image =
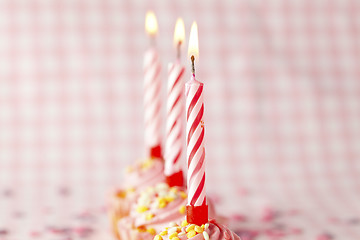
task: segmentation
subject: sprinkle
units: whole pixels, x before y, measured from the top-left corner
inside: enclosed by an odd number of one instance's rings
[[[181,240],[177,237],[173,237],[172,240]]]
[[[187,238],[189,238],[189,239],[193,237],[197,234],[195,231],[196,230],[190,230],[187,234]]]
[[[165,208],[167,205],[167,201],[163,198],[158,198],[158,208]]]
[[[167,196],[168,192],[165,190],[159,190],[161,191],[157,191],[157,193],[158,197],[163,198],[165,198]]]
[[[144,161],[141,165],[141,167],[144,169],[146,169],[150,168],[153,164],[153,160],[152,159],[148,159]]]
[[[171,233],[177,232],[178,228],[176,227],[172,227],[168,230],[168,234],[173,234]]]
[[[194,229],[195,228],[195,224],[192,224],[186,228],[186,232],[188,232]]]
[[[204,229],[208,229],[209,227],[209,223],[207,223],[204,225]]]
[[[207,232],[205,231],[202,233],[205,240],[209,240],[209,236]]]
[[[187,194],[183,191],[182,192],[181,190],[180,195],[183,199],[186,199],[187,198]]]
[[[169,239],[171,239],[178,236],[178,233],[176,232],[174,232],[169,235]]]
[[[170,222],[169,225],[169,227],[176,227],[178,225],[174,222]]]
[[[143,226],[139,227],[137,227],[138,232],[146,232],[146,228]]]
[[[150,220],[155,216],[154,214],[150,213],[146,214],[146,215],[145,219],[149,221]]]
[[[158,184],[157,184],[155,188],[157,188],[155,189],[159,191],[164,190],[168,190],[169,187],[168,184],[164,183],[160,183]]]
[[[131,166],[127,166],[126,168],[126,172],[129,173],[133,172],[134,170],[135,169]]]
[[[164,236],[168,234],[168,231],[164,230],[166,231],[163,231],[158,235],[163,236]]]
[[[170,192],[177,193],[178,191],[179,190],[175,187],[171,187]]]
[[[163,239],[160,235],[156,235],[154,238],[154,240],[163,240]]]
[[[185,214],[186,210],[186,208],[183,204],[179,209],[180,214]]]
[[[124,191],[120,191],[122,190],[118,191],[116,194],[116,197],[121,198],[125,198],[126,196],[126,192]]]
[[[173,198],[176,199],[178,198],[178,194],[170,191],[168,194],[168,196]]]
[[[186,227],[188,224],[187,220],[186,219],[182,221],[181,225],[182,227]]]
[[[198,233],[201,233],[205,230],[199,226],[195,226],[194,230]]]
[[[180,231],[182,232],[178,233],[178,236],[181,236],[186,235],[186,232]]]
[[[138,213],[142,213],[148,211],[149,210],[147,206],[138,206],[136,209],[136,210]]]
[[[151,234],[154,235],[156,235],[156,230],[153,228],[148,228],[146,231]]]
[[[174,197],[170,196],[166,196],[165,199],[167,202],[172,202],[176,199]]]

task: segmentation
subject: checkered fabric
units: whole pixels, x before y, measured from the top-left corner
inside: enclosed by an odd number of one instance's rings
[[[207,188],[220,213],[230,217],[230,225],[246,240],[256,236],[256,239],[360,239],[360,1],[352,0],[268,0],[181,1],[61,0],[1,0],[0,8],[0,240],[41,239],[111,239],[104,209],[107,191],[121,182],[123,167],[145,155],[143,140],[142,73],[143,55],[150,43],[144,32],[145,11],[152,8],[157,15],[160,29],[156,43],[165,70],[168,62],[174,61],[176,55],[172,40],[176,17],[183,16],[188,34],[193,20],[198,20],[200,56],[196,69],[198,79],[204,82],[207,174]],[[190,64],[183,49],[183,61],[186,66]],[[188,67],[184,78],[191,77]],[[166,71],[161,74],[166,83]]]

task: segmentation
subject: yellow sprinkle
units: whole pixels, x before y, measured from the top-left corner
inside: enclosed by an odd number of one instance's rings
[[[156,230],[153,228],[148,228],[146,231],[151,234],[154,235],[156,235]]]
[[[209,240],[209,236],[207,232],[205,230],[203,233],[203,236],[205,240]]]
[[[139,227],[136,229],[140,232],[146,232],[146,228],[143,226]]]
[[[182,192],[181,190],[180,195],[183,199],[186,199],[187,198],[187,194],[183,191]]]
[[[203,224],[200,226],[203,228],[206,226]]]
[[[173,237],[172,240],[181,240],[177,237]]]
[[[181,225],[182,227],[186,227],[188,224],[187,220],[186,219],[182,221]]]
[[[197,234],[195,231],[196,230],[190,230],[187,234],[187,238],[189,239],[193,237]]]
[[[167,205],[167,201],[163,198],[159,198],[158,200],[159,204],[158,202],[158,208],[165,208]]]
[[[163,239],[160,235],[156,235],[154,238],[154,240],[163,240]]]
[[[170,196],[166,196],[165,199],[168,203],[174,201],[175,199],[175,198]]]
[[[126,172],[129,173],[133,172],[134,170],[135,169],[131,166],[127,166],[126,168]]]
[[[125,198],[126,196],[126,191],[121,191],[123,190],[119,191],[116,193],[116,197],[121,198]]]
[[[146,219],[147,220],[151,220],[155,215],[151,213],[150,213],[146,214],[145,220]]]
[[[143,169],[145,169],[150,168],[153,164],[153,160],[152,159],[148,159],[144,161],[141,165]]]
[[[142,213],[148,211],[149,210],[147,206],[138,206],[136,209],[136,210],[138,213]]]
[[[177,232],[173,232],[173,233],[169,235],[169,239],[171,239],[178,236],[178,233]]]
[[[164,236],[168,234],[169,233],[165,230],[166,231],[162,231],[159,235]]]
[[[205,230],[203,228],[199,226],[195,226],[194,230],[198,233],[201,233]]]
[[[135,192],[135,188],[134,187],[130,187],[128,188],[127,188],[126,192],[129,193]]]
[[[186,210],[186,207],[184,205],[180,207],[179,210],[180,214],[185,214]]]
[[[170,192],[177,193],[178,192],[178,188],[174,187],[171,187]]]
[[[188,232],[194,229],[195,228],[195,224],[192,224],[186,228],[186,232]]]

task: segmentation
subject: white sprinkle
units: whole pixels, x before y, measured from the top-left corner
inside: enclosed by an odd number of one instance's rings
[[[158,192],[158,196],[162,198],[167,196],[167,192],[162,190]]]
[[[147,190],[147,194],[151,195],[155,193],[155,189],[153,187],[149,187]]]
[[[178,225],[174,222],[170,222],[169,225],[169,227],[176,227]]]
[[[204,225],[204,229],[208,229],[209,227],[209,223],[207,223]]]
[[[169,235],[175,232],[177,232],[177,229],[179,228],[175,227],[170,227],[172,228],[168,229],[168,233]]]
[[[178,236],[182,236],[187,234],[186,233],[182,231],[183,232],[178,233]]]
[[[149,206],[151,203],[151,199],[149,198],[141,198],[140,200],[139,198],[138,204],[140,205]]]
[[[156,189],[159,191],[160,190],[167,190],[169,188],[168,184],[164,183],[160,183],[156,185]]]
[[[207,232],[205,230],[203,233],[203,236],[205,240],[209,240],[209,236]]]
[[[176,199],[177,199],[178,196],[179,195],[173,192],[169,192],[168,195],[173,198]]]

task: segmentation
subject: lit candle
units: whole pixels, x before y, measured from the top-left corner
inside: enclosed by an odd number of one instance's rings
[[[205,160],[204,137],[204,128],[203,115],[204,111],[203,94],[203,84],[195,79],[195,60],[198,61],[198,35],[196,21],[192,25],[189,40],[188,54],[191,59],[192,65],[192,75],[190,80],[186,84],[185,95],[186,93],[186,116],[187,120],[186,129],[187,157],[188,174],[187,178],[188,192],[188,201],[186,209],[187,215],[187,222],[201,225],[208,222],[208,209],[206,197],[205,180]]]
[[[150,157],[157,158],[162,158],[161,141],[162,140],[161,133],[161,93],[162,85],[160,77],[161,67],[159,60],[158,54],[156,50],[154,45],[156,36],[158,31],[158,27],[156,18],[155,14],[151,11],[146,13],[145,27],[146,31],[150,38],[152,43],[152,45],[149,49],[145,54],[144,59],[144,107],[145,129],[144,133],[145,135],[145,144],[149,151]]]
[[[185,69],[180,63],[180,59],[181,47],[185,38],[185,29],[183,20],[179,18],[176,23],[174,34],[174,44],[177,50],[177,59],[175,63],[169,63],[167,94],[167,110],[166,133],[165,156],[165,174],[167,178],[167,183],[171,186],[183,186],[184,181],[183,178],[183,173],[181,169],[181,163],[183,148],[183,124],[184,96],[184,85],[182,80]]]

